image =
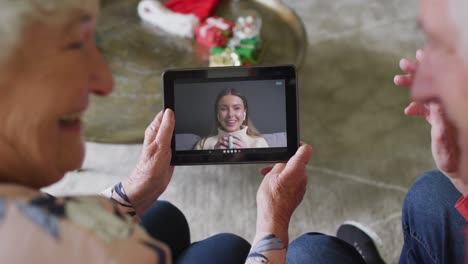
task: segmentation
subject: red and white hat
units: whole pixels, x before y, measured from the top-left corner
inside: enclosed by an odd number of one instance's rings
[[[210,16],[219,3],[219,0],[172,0],[168,1],[163,4],[156,0],[142,0],[138,6],[138,13],[142,20],[159,27],[169,33],[175,35],[190,38],[194,38],[194,31],[196,26]]]

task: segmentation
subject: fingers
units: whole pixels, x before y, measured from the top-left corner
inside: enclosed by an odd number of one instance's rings
[[[413,81],[414,77],[415,76],[407,74],[409,75],[397,75],[394,77],[394,81],[395,85],[402,87],[410,87],[413,85]]]
[[[163,116],[162,121],[156,136],[156,140],[155,140],[159,147],[159,148],[168,150],[171,146],[171,142],[173,134],[175,122],[174,112],[170,109],[166,109]]]
[[[287,164],[283,163],[279,163],[261,168],[260,173],[264,176],[269,173],[277,174],[282,173],[294,173],[298,169],[303,169],[311,158],[313,151],[311,146],[301,142],[301,146],[293,157],[289,160]]]
[[[415,74],[418,68],[418,62],[407,59],[403,58],[405,59],[401,59],[399,64],[401,69],[407,73],[413,75]]]
[[[417,55],[417,60],[415,61],[407,59],[401,59],[399,65],[402,70],[408,74],[404,75],[396,75],[394,78],[394,82],[397,86],[404,87],[411,87],[413,83],[414,75],[416,74],[418,67],[420,59],[418,59],[418,57],[422,58],[422,50],[418,50]]]
[[[218,140],[218,144],[216,144],[220,147],[219,148],[223,149],[227,149],[228,147],[228,138],[226,137],[220,137]]]
[[[286,166],[286,164],[284,163],[278,163],[274,165],[273,166],[269,173],[278,174],[279,174],[283,171]]]
[[[223,149],[223,150],[228,148],[223,144],[224,143],[218,142],[214,147],[214,149]]]
[[[244,148],[245,146],[243,141],[235,137],[233,141],[233,144],[235,148]]]
[[[235,148],[243,148],[245,147],[244,143],[241,139],[241,138],[236,136],[232,136],[233,138],[233,143],[232,141],[233,146],[231,147]],[[229,136],[223,136],[218,139],[218,144],[221,148],[222,145],[226,149],[230,147],[229,144]]]
[[[419,103],[415,102],[411,102],[410,105],[407,106],[404,111],[405,115],[410,116],[426,116],[427,112],[427,110],[425,106]]]
[[[147,145],[154,141],[162,121],[163,113],[163,111],[160,111],[156,116],[154,119],[147,128],[145,132],[144,143],[144,145]]]
[[[281,174],[282,174],[283,178],[285,176],[291,176],[301,172],[305,170],[305,167],[309,161],[312,156],[313,152],[312,147],[309,145],[302,145],[298,150],[294,156],[289,160]]]
[[[233,145],[238,148],[243,148],[244,146],[243,141],[240,137],[236,136],[232,136],[233,138]]]
[[[264,176],[270,172],[272,170],[275,165],[273,164],[266,166],[260,169],[260,173]]]
[[[244,148],[244,145],[242,143],[238,142],[234,142],[233,144],[233,148],[236,149],[240,149]]]
[[[418,62],[421,62],[423,60],[424,56],[424,51],[422,49],[418,49],[416,53],[416,60],[417,58]]]

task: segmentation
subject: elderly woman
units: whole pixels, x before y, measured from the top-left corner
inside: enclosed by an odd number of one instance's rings
[[[206,260],[230,263],[244,262],[250,246],[245,240],[231,234],[220,234],[190,247],[189,231],[185,218],[175,207],[165,201],[153,204],[169,183],[173,170],[170,166],[170,143],[174,122],[173,113],[169,110],[158,114],[146,132],[142,157],[132,175],[103,193],[104,197],[73,197],[55,198],[41,193],[39,189],[58,181],[68,172],[79,168],[84,158],[81,116],[87,107],[90,94],[104,96],[109,94],[113,87],[112,76],[103,58],[96,49],[94,37],[98,8],[98,0],[73,1],[69,0],[51,0],[47,1],[25,0],[0,0],[0,119],[2,123],[0,131],[0,238],[1,258],[3,263],[68,263],[72,262],[89,263],[127,262],[142,263],[167,263],[174,256],[182,262],[206,255]],[[138,225],[139,216],[147,232]]]
[[[190,245],[189,229],[183,214],[168,202],[156,201],[171,180],[173,169],[170,165],[171,154],[170,145],[174,127],[174,113],[169,109],[158,114],[146,131],[141,158],[131,176],[107,190],[99,197],[68,197],[56,198],[40,192],[41,188],[59,181],[66,172],[79,169],[84,157],[81,116],[87,107],[90,94],[105,96],[112,92],[113,84],[111,73],[94,43],[94,37],[98,8],[97,0],[14,0],[0,0],[0,119],[2,123],[0,130],[0,257],[4,263],[169,263],[173,260],[179,263],[255,263],[273,262],[284,263],[288,244],[288,227],[292,214],[301,201],[306,188],[306,166],[312,151],[308,145],[301,146],[295,156],[287,163],[263,168],[261,173],[265,176],[257,194],[257,222],[253,248],[242,238],[229,234],[220,234]],[[299,238],[289,246],[288,260],[306,256],[331,240],[328,236],[307,234]],[[332,240],[349,251],[350,246],[343,246],[344,242]]]

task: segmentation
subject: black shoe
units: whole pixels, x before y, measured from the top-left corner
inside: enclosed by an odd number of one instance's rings
[[[373,236],[379,239],[372,231],[368,230],[358,223],[354,222],[346,222],[340,226],[337,231],[337,237],[343,240],[354,247],[361,255],[367,264],[385,264],[379,253],[375,244],[372,238]]]

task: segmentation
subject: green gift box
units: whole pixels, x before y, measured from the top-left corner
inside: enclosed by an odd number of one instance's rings
[[[221,53],[225,52],[226,48],[218,47],[216,46],[212,48],[210,54],[213,55],[221,54]]]
[[[251,39],[247,39],[239,40],[238,42],[234,42],[235,44],[231,46],[236,54],[240,57],[242,64],[258,64],[258,58],[260,47],[259,41],[256,37]],[[210,53],[212,56],[222,54],[228,50],[225,48],[216,46],[211,49]]]
[[[244,62],[248,62],[254,64],[258,63],[257,62],[257,57],[258,53],[256,49],[246,48],[236,48],[235,52],[239,55],[243,63]]]
[[[259,42],[256,37],[252,39],[246,39],[240,40],[240,42],[238,46],[242,48],[259,49]]]
[[[235,52],[240,56],[243,63],[257,64],[258,62],[259,48],[259,41],[255,38],[251,39],[244,39],[240,41],[238,45],[236,45]]]

